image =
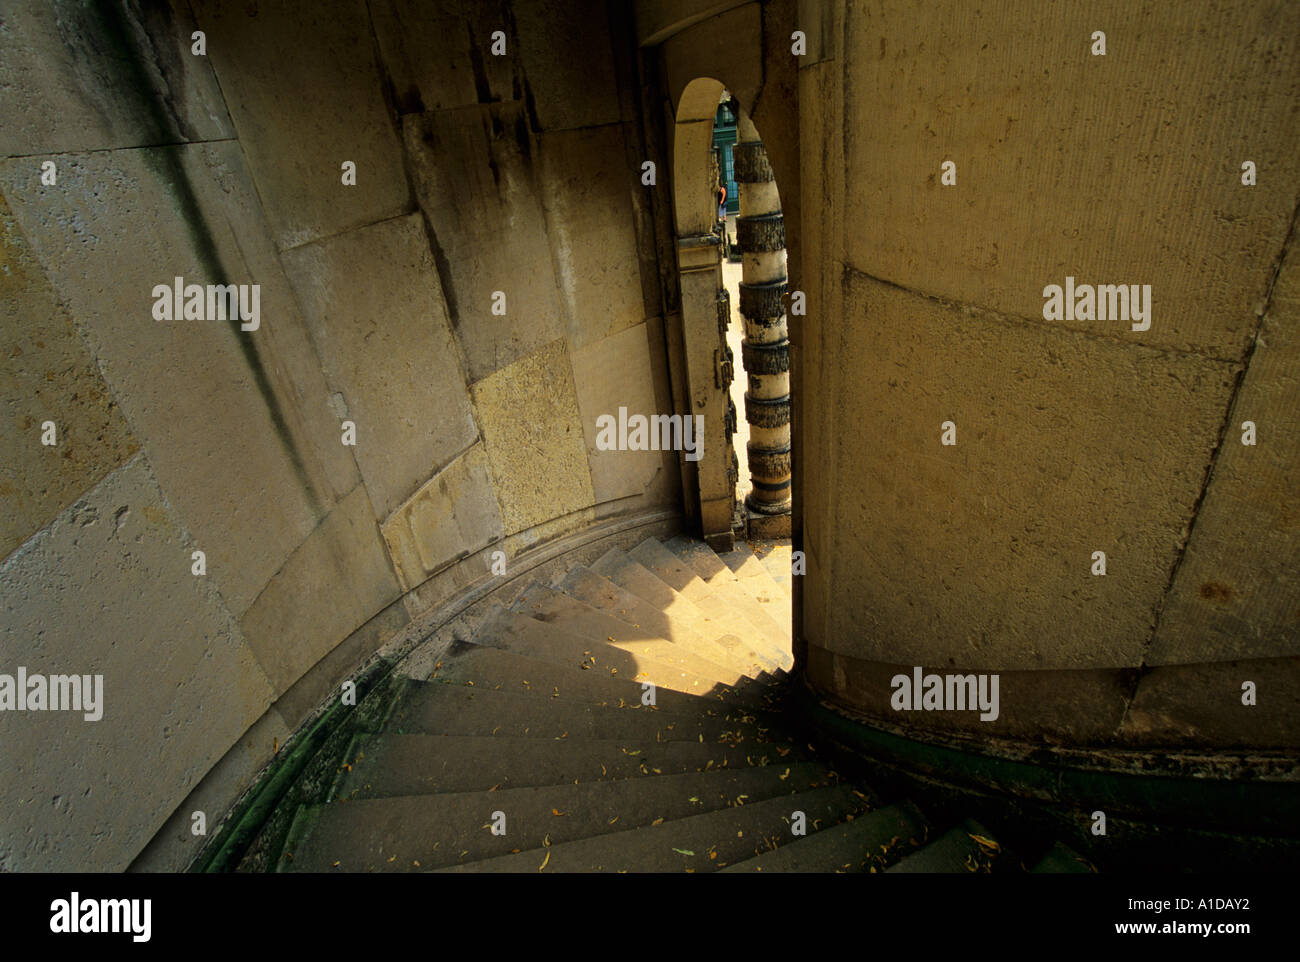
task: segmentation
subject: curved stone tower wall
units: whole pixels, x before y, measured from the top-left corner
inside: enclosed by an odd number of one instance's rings
[[[807,569],[798,626],[809,684],[828,700],[872,721],[921,736],[958,734],[996,752],[998,742],[1094,749],[1293,750],[1300,745],[1300,517],[1295,479],[1300,468],[1300,261],[1296,233],[1300,127],[1300,8],[1284,2],[1202,2],[1172,5],[1007,3],[996,8],[940,3],[799,4],[799,23],[809,41],[799,72],[805,278],[810,306],[802,331],[801,465]],[[923,673],[1000,674],[1000,713],[897,708],[894,678]],[[1053,310],[1048,286],[1151,285],[1148,317]]]
[[[85,4],[57,1],[19,5],[0,18],[0,350],[5,416],[0,419],[0,672],[103,674],[103,718],[92,723],[66,712],[5,712],[0,718],[0,870],[177,868],[195,852],[191,813],[203,810],[211,827],[309,714],[418,615],[486,576],[498,550],[508,567],[531,548],[593,525],[679,509],[678,455],[597,448],[597,416],[670,411],[661,286],[638,114],[632,26],[601,4],[376,2]],[[217,319],[156,320],[154,286],[259,285],[257,329]],[[55,422],[57,445],[41,445],[43,422]],[[44,162],[54,162],[55,183],[42,184]]]

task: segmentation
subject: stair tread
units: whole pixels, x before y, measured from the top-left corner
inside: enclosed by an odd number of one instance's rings
[[[612,613],[608,607],[593,605],[583,598],[554,587],[532,583],[521,595],[514,607],[514,611],[558,627],[565,627],[601,640],[612,638],[629,642],[644,639],[676,645],[681,650],[739,676],[755,678],[765,673],[766,664],[756,657],[750,658],[696,635],[688,641],[673,639],[671,623],[667,618],[641,620],[634,614],[627,614],[631,602],[623,598],[624,604]],[[650,607],[641,599],[628,595],[640,603],[632,608],[638,614],[645,614],[642,607]],[[607,579],[603,579],[609,589],[627,594]],[[588,586],[588,595],[597,589]]]
[[[1030,871],[1036,874],[1091,874],[1096,870],[1085,858],[1057,840]]]
[[[797,745],[781,756],[779,747],[767,750],[741,744],[736,746],[690,740],[657,742],[651,738],[540,739],[523,736],[473,736],[406,734],[391,732],[365,738],[349,754],[332,798],[363,798],[470,791],[580,782],[603,779],[651,777],[655,774],[797,763],[807,757]]]
[[[706,812],[723,811],[746,799],[758,800],[793,795],[827,785],[831,777],[816,762],[784,767],[749,768],[677,773],[650,777],[431,795],[389,797],[313,806],[311,833],[293,846],[291,868],[296,871],[409,871],[417,861],[422,869],[449,866],[599,836],[610,835]],[[504,835],[494,835],[489,829],[495,811],[504,814]]]
[[[607,675],[637,682],[649,681],[672,690],[703,694],[720,685],[732,689],[747,676],[717,665],[671,642],[653,638],[611,641],[555,627],[520,613],[509,611],[483,626],[473,640],[478,644],[508,649],[536,658],[570,666],[577,671],[594,657],[597,663],[595,669]]]
[[[897,873],[967,873],[986,870],[999,858],[1001,853],[992,856],[974,839],[976,835],[995,842],[990,833],[975,821],[968,819],[910,855],[908,855],[886,871]]]
[[[841,872],[850,873],[881,869],[912,849],[924,839],[928,823],[920,811],[909,802],[889,805],[840,824],[815,833],[726,868],[726,872]]]
[[[707,582],[716,588],[726,584],[739,585],[773,621],[784,627],[788,635],[793,622],[791,598],[770,578],[752,577],[740,579],[707,544],[688,537],[679,535],[665,542],[666,546],[693,568]]]
[[[634,872],[713,871],[762,851],[790,841],[790,817],[794,811],[804,811],[810,832],[840,822],[845,815],[859,812],[861,804],[849,788],[839,785],[770,799],[639,828],[620,833],[579,840],[459,866],[445,871],[506,872],[575,872],[630,871]]]
[[[386,730],[419,733],[525,736],[536,738],[645,738],[661,741],[689,739],[740,744],[769,745],[772,721],[758,713],[726,705],[709,703],[698,712],[672,712],[630,703],[624,706],[565,700],[548,693],[519,692],[435,683],[411,682],[388,718]]]
[[[611,549],[592,566],[591,570],[656,606],[672,620],[725,647],[742,646],[754,652],[768,670],[780,668],[780,654],[769,649],[762,638],[750,638],[744,629],[733,630],[729,625],[718,623],[696,605],[638,562],[617,549]]]
[[[772,578],[783,590],[788,598],[792,593],[791,571],[792,551],[791,545],[784,543],[765,543],[760,545],[760,550],[755,551],[755,555],[768,571]]]
[[[787,656],[790,648],[790,631],[768,615],[739,583],[720,582],[711,586],[661,541],[650,537],[637,545],[628,555],[690,601],[715,622],[743,638],[755,638],[767,653],[777,657],[783,669],[793,663]]]
[[[473,682],[474,686],[490,690],[558,694],[561,699],[634,704],[644,701],[645,692],[641,683],[608,675],[599,663],[586,671],[572,664],[536,658],[508,649],[462,642],[447,651],[435,665],[428,681],[459,684]],[[739,688],[727,689],[716,685],[707,695],[691,694],[660,687],[654,691],[655,706],[670,711],[695,711],[702,697],[714,704],[718,701],[753,710],[762,708],[771,689],[751,681]]]

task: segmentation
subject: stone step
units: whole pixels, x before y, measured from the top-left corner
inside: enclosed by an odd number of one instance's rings
[[[654,628],[613,615],[580,599],[551,587],[533,583],[516,602],[513,610],[550,625],[567,629],[579,634],[626,648],[625,643],[634,645],[641,640],[668,643],[701,658],[725,672],[731,672],[743,677],[756,678],[763,674],[763,665],[747,659],[733,659],[729,651],[713,642],[700,639],[698,643],[686,646],[656,633]]]
[[[792,625],[792,600],[771,578],[753,577],[740,579],[706,543],[679,534],[665,542],[666,546],[692,567],[706,582],[715,587],[725,583],[733,583],[741,586],[758,604],[760,608],[789,633]]]
[[[721,745],[713,742],[642,739],[538,739],[529,737],[429,735],[387,733],[357,739],[350,748],[328,800],[476,791],[546,785],[584,783],[609,779],[650,777],[662,774],[780,765],[783,769],[808,759],[800,746]]]
[[[674,621],[725,647],[743,646],[755,652],[768,671],[779,670],[780,660],[743,633],[739,634],[714,621],[697,606],[636,561],[617,549],[612,549],[592,565],[591,570],[652,604]]]
[[[515,612],[506,611],[496,620],[486,624],[473,639],[476,644],[507,649],[581,670],[581,664],[597,663],[587,670],[598,671],[610,677],[639,682],[651,681],[658,687],[695,694],[707,694],[719,686],[731,691],[746,677],[708,661],[668,641],[611,642],[578,635]]]
[[[998,863],[1004,860],[1005,853],[990,833],[975,821],[968,819],[903,859],[885,871],[893,873],[968,873],[991,871],[1002,867]],[[980,843],[975,836],[985,839],[992,847]]]
[[[722,584],[715,586],[709,584],[658,539],[651,538],[639,543],[628,555],[700,608],[709,618],[742,638],[751,639],[753,645],[786,667],[791,646],[789,631],[768,616],[741,586]]]
[[[745,858],[792,841],[790,820],[795,811],[805,813],[809,834],[828,827],[863,809],[860,801],[847,786],[831,786],[641,827],[630,831],[569,842],[458,866],[443,871],[478,872],[633,872],[716,871]]]
[[[302,808],[285,849],[293,855],[280,866],[295,871],[393,872],[444,867],[600,836],[612,836],[652,824],[727,809],[746,802],[799,794],[830,784],[830,777],[822,766],[808,763],[780,768],[774,766],[675,774],[639,778],[449,794],[378,798]],[[492,834],[493,818],[504,828],[504,834]]]
[[[1036,874],[1091,874],[1097,871],[1087,859],[1057,840],[1052,846],[1030,871]]]
[[[855,873],[881,870],[925,842],[929,822],[911,802],[890,805],[800,839],[726,868],[728,872],[809,873]]]
[[[787,543],[774,543],[768,542],[759,544],[755,554],[774,580],[783,590],[788,598],[792,596],[792,546]]]
[[[772,745],[771,721],[731,706],[712,704],[698,712],[671,712],[641,706],[639,702],[624,707],[604,706],[548,696],[542,693],[519,693],[442,684],[436,682],[411,682],[388,719],[386,730],[401,733],[469,735],[494,735],[545,739],[624,738],[651,741],[689,740],[756,747]]]
[[[751,677],[769,680],[777,680],[766,672],[777,667],[774,660],[763,655],[740,639],[707,639],[683,621],[675,620],[655,605],[584,566],[575,566],[563,579],[557,587],[568,595],[653,632],[659,637],[670,640],[690,650],[699,650],[710,656],[713,651],[722,651],[727,665]]]
[[[789,605],[792,599],[772,576],[768,569],[756,555],[751,546],[743,541],[737,541],[732,551],[718,554],[719,558],[744,584],[770,592],[778,603]]]
[[[641,683],[618,679],[598,670],[600,665],[584,670],[571,664],[529,657],[507,649],[457,642],[434,665],[428,681],[471,686],[481,689],[552,695],[565,699],[625,707],[643,702],[644,693]],[[711,706],[718,704],[711,694],[699,696],[658,687],[654,693],[655,706],[668,711],[695,712],[702,697]],[[728,690],[716,685],[712,692],[725,692],[724,703],[754,710],[764,709],[770,690],[756,682],[737,690]]]

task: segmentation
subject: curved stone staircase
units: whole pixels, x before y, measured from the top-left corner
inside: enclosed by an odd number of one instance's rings
[[[452,642],[424,681],[404,680],[373,725],[353,738],[319,803],[298,805],[274,867],[281,871],[472,871],[476,872],[703,871],[830,872],[869,871],[971,872],[1023,866],[975,821],[935,825],[908,800],[886,801],[868,786],[843,779],[810,743],[794,735],[778,710],[782,681],[791,665],[790,547],[777,547],[761,559],[745,546],[721,557],[701,542],[679,536],[665,542],[650,538],[629,551],[610,550],[591,566],[574,566],[550,585],[531,583],[510,607],[491,610],[469,641]],[[1088,871],[1087,864],[1060,845],[1047,853],[1035,871]]]

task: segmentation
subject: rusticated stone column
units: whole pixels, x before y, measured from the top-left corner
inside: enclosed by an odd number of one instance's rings
[[[737,240],[742,253],[742,277],[739,308],[744,322],[742,359],[748,386],[745,396],[745,414],[751,430],[747,448],[753,487],[745,502],[752,511],[769,515],[789,513],[791,505],[791,460],[789,349],[784,298],[787,288],[785,233],[778,192],[762,141],[745,141],[734,147],[735,177],[740,189]]]

